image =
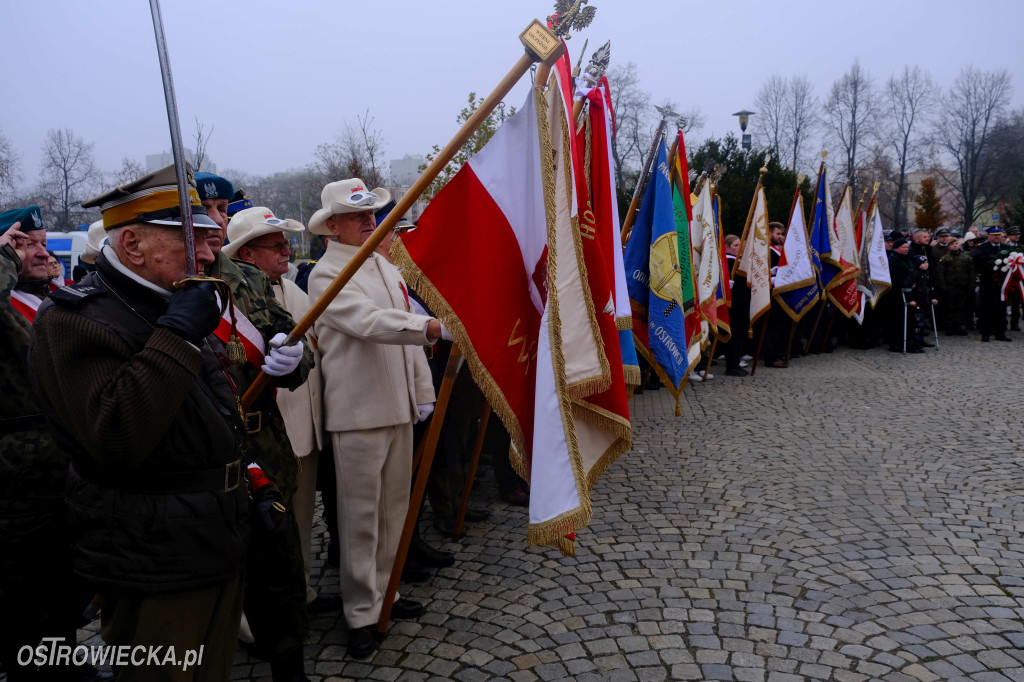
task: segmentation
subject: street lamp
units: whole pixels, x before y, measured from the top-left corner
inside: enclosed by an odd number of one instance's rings
[[[745,151],[751,148],[751,136],[746,132],[750,116],[755,115],[755,112],[744,109],[732,115],[739,117],[739,122],[742,134],[742,147]]]

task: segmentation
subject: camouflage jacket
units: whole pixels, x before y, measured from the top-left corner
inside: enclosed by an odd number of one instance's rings
[[[0,251],[0,355],[4,360],[0,365],[0,499],[0,518],[28,514],[63,498],[64,477],[67,469],[68,459],[53,442],[48,427],[41,423],[42,412],[33,390],[27,360],[31,324],[11,303],[11,291],[17,286],[21,263],[12,247],[6,244]]]
[[[234,304],[256,328],[267,343],[277,333],[288,333],[296,325],[293,318],[274,296],[270,279],[258,268],[248,263],[229,259],[221,252],[213,265],[211,275],[226,280],[231,290]],[[312,350],[304,342],[304,351],[302,360],[294,372],[282,377],[272,377],[271,383],[278,388],[294,388],[304,383],[314,363]],[[247,363],[237,368],[236,374],[239,378],[239,392],[243,394],[259,373],[260,368]],[[271,396],[269,391],[261,397],[261,402]]]

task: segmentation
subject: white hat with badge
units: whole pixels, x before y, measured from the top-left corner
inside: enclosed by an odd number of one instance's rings
[[[381,188],[367,190],[364,183],[357,177],[327,184],[322,191],[321,199],[323,208],[316,211],[309,221],[309,231],[315,234],[331,235],[330,231],[325,224],[326,220],[334,214],[361,212],[369,210],[375,211],[388,203],[391,199],[391,194],[387,189]]]
[[[227,227],[227,235],[229,242],[223,248],[223,252],[230,258],[234,258],[240,248],[253,239],[268,234],[279,232],[300,232],[305,229],[300,222],[292,219],[283,219],[276,217],[269,208],[259,206],[245,209],[233,215]]]

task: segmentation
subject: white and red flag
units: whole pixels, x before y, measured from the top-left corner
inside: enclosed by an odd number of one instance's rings
[[[839,273],[825,286],[828,297],[842,314],[848,318],[853,316],[862,300],[857,287],[857,277],[860,271],[860,258],[853,217],[852,200],[852,190],[848,185],[844,190],[833,217],[832,250],[831,258],[839,265]]]
[[[573,552],[572,535],[590,521],[592,480],[610,463],[606,450],[609,438],[586,417],[582,400],[607,390],[613,384],[600,315],[615,329],[615,304],[607,276],[596,300],[589,281],[588,261],[601,262],[600,250],[585,256],[577,203],[581,180],[572,143],[571,100],[565,64],[553,69],[546,95],[536,87],[522,107],[432,200],[415,229],[397,241],[393,251],[406,279],[442,320],[464,353],[475,380],[511,435],[513,464],[531,483],[529,543],[557,545],[565,552]]]
[[[768,216],[763,188],[758,184],[754,200],[754,210],[752,218],[742,239],[742,251],[735,269],[737,273],[744,276],[750,291],[750,303],[748,336],[752,339],[754,323],[769,310],[771,302],[771,291]]]

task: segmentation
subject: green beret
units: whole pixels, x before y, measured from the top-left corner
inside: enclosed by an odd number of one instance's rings
[[[16,223],[21,222],[20,229],[23,233],[34,230],[45,230],[46,227],[41,216],[41,208],[37,205],[32,205],[24,208],[14,209],[0,213],[0,234],[4,233]]]
[[[223,177],[211,173],[203,172],[199,172],[194,174],[197,189],[201,201],[209,199],[225,199],[230,201],[233,197],[235,193],[232,183]]]

